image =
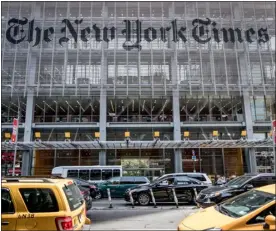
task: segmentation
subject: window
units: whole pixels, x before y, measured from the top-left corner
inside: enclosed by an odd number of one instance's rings
[[[120,184],[134,184],[134,177],[122,177],[120,181]]]
[[[58,212],[59,210],[57,201],[55,196],[52,190],[47,188],[20,188],[19,191],[29,212],[35,213],[40,212],[38,213],[49,212]]]
[[[67,177],[74,177],[78,178],[78,170],[68,170],[67,175]]]
[[[101,180],[101,170],[94,170],[96,169],[90,171],[90,180]]]
[[[186,177],[176,177],[177,186],[178,185],[187,185],[191,184],[191,181]]]
[[[276,206],[275,204],[271,206],[260,213],[247,222],[247,224],[253,224],[264,223],[265,221],[265,217],[269,215],[271,215],[276,216]]]
[[[1,193],[1,213],[4,214],[11,214],[15,213],[15,211],[11,196],[9,190],[7,189],[2,188]]]
[[[104,169],[106,170],[102,170],[102,180],[107,180],[111,178],[112,176],[112,169]]]
[[[259,177],[254,179],[248,184],[252,184],[254,187],[261,187],[267,185],[268,185],[268,181],[269,181],[268,177]]]
[[[250,191],[242,194],[238,196],[228,200],[227,201],[220,204],[217,208],[220,212],[228,215],[232,217],[237,218],[244,216],[260,208],[266,204],[270,203],[270,202],[275,200],[275,195],[268,193],[256,190],[252,190]]]
[[[120,176],[120,172],[122,172],[118,169],[113,169],[113,177],[115,177]]]
[[[135,177],[135,184],[145,184],[150,182],[146,179],[148,178],[142,177]]]
[[[85,201],[83,199],[82,195],[80,194],[80,190],[78,188],[75,184],[70,184],[72,185],[68,185],[64,187],[63,186],[63,190],[65,194],[70,207],[70,210],[73,211],[80,207]]]
[[[79,173],[79,178],[85,180],[89,180],[89,170],[80,170]]]
[[[198,179],[196,180],[202,181],[206,181],[205,177],[202,175],[188,175],[190,174],[186,175],[191,178]]]
[[[114,184],[120,184],[120,177],[114,177],[108,180],[111,182],[109,183]]]

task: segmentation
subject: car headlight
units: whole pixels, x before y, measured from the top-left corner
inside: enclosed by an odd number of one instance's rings
[[[207,194],[207,198],[211,198],[220,196],[222,194],[219,192],[214,192],[216,193],[212,193],[208,195]]]

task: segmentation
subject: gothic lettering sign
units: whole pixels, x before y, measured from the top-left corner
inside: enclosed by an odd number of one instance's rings
[[[257,31],[252,28],[249,28],[245,30],[238,28],[217,28],[217,23],[208,18],[204,19],[197,18],[192,21],[191,26],[191,34],[193,39],[200,44],[204,44],[213,40],[218,43],[222,42],[226,43],[230,42],[234,43],[238,42],[241,43],[245,41],[249,43],[256,42],[261,43],[265,43],[269,41],[269,37],[267,28],[261,28]],[[127,19],[123,21],[124,29],[117,32],[122,34],[125,38],[125,42],[123,44],[123,48],[128,51],[135,49],[140,51],[142,48],[141,43],[143,34],[143,39],[150,43],[159,37],[162,42],[167,42],[169,38],[175,43],[179,41],[187,42],[187,28],[184,26],[179,24],[175,18],[167,27],[154,28],[154,27],[142,28],[142,21],[138,20],[132,21]],[[13,18],[8,21],[8,27],[6,33],[6,37],[9,42],[13,44],[18,44],[26,41],[31,43],[34,48],[43,41],[48,43],[52,41],[55,31],[54,27],[45,28],[35,27],[35,21],[34,19],[30,21],[24,17],[20,19]],[[97,42],[109,42],[115,39],[117,29],[114,27],[109,28],[107,27],[102,28],[98,25],[92,23],[91,27],[81,28],[81,24],[83,23],[83,19],[76,19],[73,23],[68,19],[64,19],[60,22],[63,26],[60,30],[63,36],[58,39],[59,44],[62,46],[71,39],[76,43],[80,40],[83,42],[88,42],[92,35]]]

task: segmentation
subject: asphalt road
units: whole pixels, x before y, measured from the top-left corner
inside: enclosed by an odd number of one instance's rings
[[[198,209],[194,206],[180,205],[178,209],[175,204],[158,204],[156,209],[153,205],[151,206],[136,206],[132,208],[131,204],[127,203],[123,200],[117,199],[112,202],[113,208],[109,208],[109,204],[107,199],[101,199],[103,200],[93,201],[93,208],[87,212],[87,216],[91,219],[92,223],[93,224],[85,226],[85,230],[127,230],[134,229],[138,230],[161,229],[165,229],[176,230],[178,225],[181,221],[185,217],[192,213],[196,212]]]

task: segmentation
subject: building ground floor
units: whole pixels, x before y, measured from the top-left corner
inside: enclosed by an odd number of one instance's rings
[[[172,149],[110,149],[103,151],[92,149],[84,149],[66,150],[62,149],[44,150],[38,150],[32,151],[32,157],[29,164],[29,174],[34,175],[50,175],[53,168],[57,166],[86,165],[122,165],[123,169],[123,174],[128,175],[143,175],[152,179],[161,175],[168,173],[183,171],[188,172],[204,172],[211,176],[217,174],[227,176],[234,175],[241,175],[248,172],[252,172],[252,165],[256,165],[257,172],[273,172],[275,163],[272,149],[266,148],[255,148],[253,153],[245,148],[187,148],[178,150]],[[2,175],[12,175],[12,166],[13,152],[9,151],[2,151]],[[15,173],[20,175],[22,164],[23,151],[18,151],[16,157],[16,166]]]

